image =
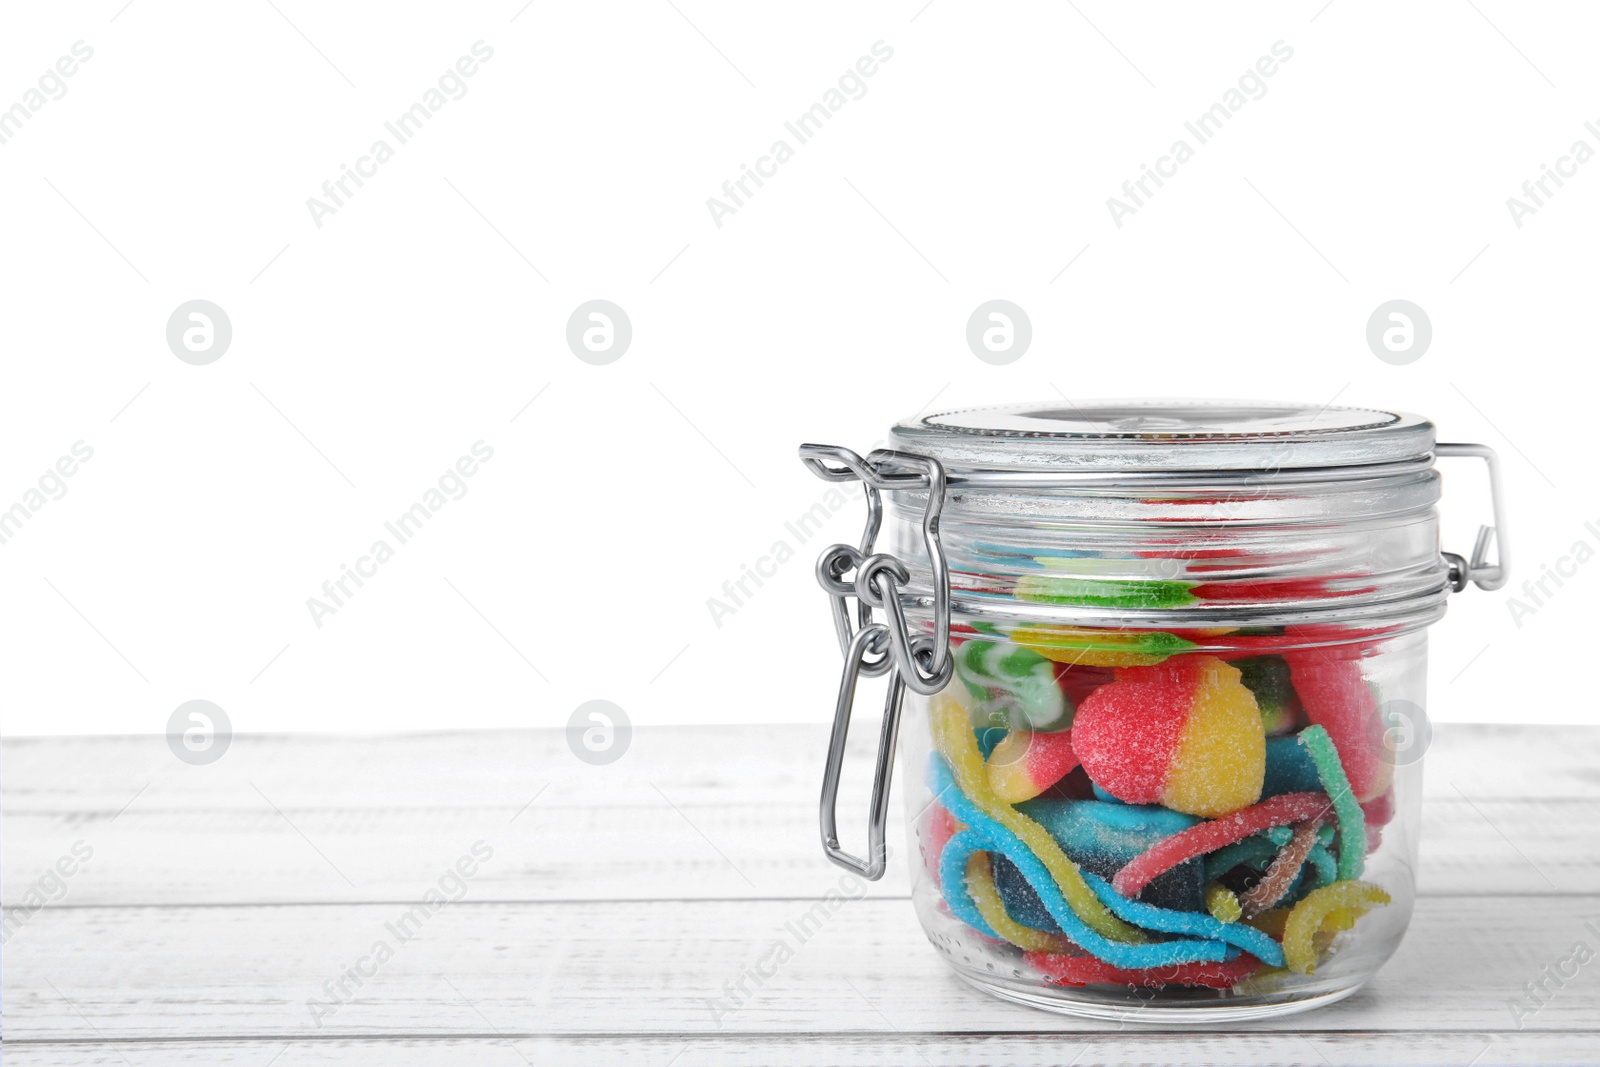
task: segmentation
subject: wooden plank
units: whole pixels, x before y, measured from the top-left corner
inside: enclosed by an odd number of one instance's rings
[[[484,899],[509,900],[785,897],[819,895],[838,877],[817,844],[815,805],[750,807],[671,804],[652,791],[639,805],[549,809],[537,804],[519,816],[513,807],[332,810],[273,807],[259,797],[257,808],[196,811],[130,809],[121,815],[8,814],[5,821],[4,898],[8,907],[21,904],[60,858],[80,842],[94,854],[63,887],[42,887],[65,904],[173,904],[349,902],[411,899],[477,840],[490,845],[499,858],[475,890]],[[1600,893],[1600,800],[1468,801],[1458,796],[1425,801],[1417,884],[1423,894]],[[905,897],[909,865],[899,806],[890,820],[890,847],[897,849],[887,876],[868,890],[874,896]]]
[[[636,728],[630,750],[617,762],[600,768],[582,764],[569,751],[562,730],[464,732],[356,737],[328,735],[241,735],[218,762],[202,768],[179,763],[160,736],[4,739],[4,803],[7,814],[28,812],[115,813],[146,787],[157,791],[137,802],[145,811],[163,805],[184,810],[257,809],[262,802],[251,786],[298,808],[358,809],[520,806],[543,787],[537,804],[550,807],[632,804],[651,781],[680,804],[815,804],[827,742],[826,727],[817,723],[755,727]],[[1600,798],[1600,727],[1438,724],[1426,759],[1425,796],[1459,797],[1458,789],[1475,799]],[[865,718],[852,733],[850,769],[868,773],[876,729]]]
[[[1443,1064],[1529,1065],[1593,1063],[1596,1054],[1594,1033],[1385,1032],[1347,1031],[1332,1033],[1206,1032],[996,1035],[943,1034],[934,1036],[811,1034],[807,1035],[571,1036],[548,1038],[396,1038],[361,1040],[283,1040],[33,1044],[7,1041],[8,1067],[263,1067],[269,1063],[297,1067],[381,1063],[388,1067],[433,1067],[438,1064],[581,1064],[607,1067],[859,1067],[924,1063],[931,1067],[1002,1063],[1018,1067],[1057,1067],[1068,1062],[1116,1067],[1145,1067],[1157,1063],[1182,1063],[1199,1067],[1229,1067],[1249,1063],[1304,1067],[1382,1064],[1427,1067]]]
[[[350,1039],[397,1036],[514,1037],[761,1035],[900,1035],[1108,1032],[1109,1025],[1058,1017],[993,1000],[961,984],[925,941],[910,907],[903,901],[868,899],[847,902],[802,943],[788,929],[810,908],[807,901],[721,901],[521,904],[473,903],[447,905],[400,939],[398,905],[46,909],[6,947],[4,985],[7,1037],[24,1041],[169,1038]],[[1595,949],[1598,938],[1584,921],[1600,915],[1600,897],[1539,899],[1445,897],[1420,900],[1406,942],[1368,987],[1340,1005],[1248,1028],[1255,1033],[1422,1032],[1569,1034],[1600,1031],[1600,959],[1583,966],[1539,1008],[1519,1020],[1508,1006],[1564,959],[1580,939]],[[758,987],[746,980],[747,996],[730,990],[778,938],[788,938],[795,953]],[[393,956],[368,967],[369,977],[330,997],[330,985],[382,941]]]
[[[816,790],[823,743],[820,727],[649,731],[617,765],[597,768],[576,761],[557,732],[389,737],[374,740],[240,737],[218,765],[194,768],[177,762],[160,738],[6,742],[4,901],[14,907],[40,886],[67,904],[161,904],[350,902],[411,899],[476,840],[486,841],[502,857],[475,890],[485,900],[791,897],[822,893],[837,875],[816,846]],[[1600,787],[1580,792],[1600,774],[1600,731],[1528,729],[1513,766],[1497,779],[1483,771],[1507,740],[1498,728],[1441,728],[1430,761],[1418,877],[1423,894],[1597,893],[1600,883]],[[47,872],[80,841],[94,856],[58,892]],[[841,805],[847,842],[859,839],[864,783],[858,774]],[[902,857],[870,894],[904,897],[907,865]],[[1508,781],[1546,786],[1526,799],[1503,796]],[[893,806],[890,843],[905,842],[900,805]],[[858,731],[857,768],[866,762],[871,731]],[[1549,774],[1524,775],[1525,765],[1544,761]]]

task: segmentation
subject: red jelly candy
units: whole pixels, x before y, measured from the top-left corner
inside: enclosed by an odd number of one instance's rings
[[[1291,681],[1300,699],[1309,723],[1324,726],[1338,751],[1345,774],[1358,801],[1366,802],[1381,796],[1392,783],[1393,767],[1383,744],[1384,730],[1376,698],[1364,678],[1356,650],[1345,645],[1284,651],[1283,655],[1289,665]]]

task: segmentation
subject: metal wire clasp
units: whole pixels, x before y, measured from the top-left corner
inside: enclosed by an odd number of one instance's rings
[[[833,544],[820,555],[815,571],[819,583],[829,595],[834,626],[844,658],[821,796],[820,825],[824,852],[836,864],[872,880],[880,879],[886,866],[885,827],[899,718],[906,688],[928,696],[943,690],[954,669],[949,650],[950,602],[948,566],[938,536],[946,486],[945,468],[934,458],[891,450],[875,450],[865,458],[842,446],[802,444],[798,456],[820,478],[834,482],[860,480],[864,485],[868,514],[859,546]],[[838,788],[857,683],[860,676],[875,677],[888,673],[889,680],[868,819],[869,857],[864,861],[839,846],[836,813]],[[911,634],[901,599],[901,589],[910,582],[910,571],[897,556],[872,551],[883,520],[882,491],[926,491],[922,530],[931,570],[933,627],[930,633]],[[847,600],[853,596],[857,602],[853,620]],[[884,621],[874,621],[874,609],[883,611]]]
[[[1493,525],[1480,525],[1471,558],[1466,560],[1458,554],[1447,552],[1441,553],[1449,567],[1449,581],[1452,591],[1461,592],[1469,582],[1488,592],[1503,587],[1509,578],[1510,558],[1507,533],[1505,525],[1499,464],[1496,452],[1486,445],[1471,443],[1450,443],[1438,442],[1433,450],[1438,458],[1473,457],[1484,459],[1488,469]],[[1487,564],[1487,552],[1492,541],[1496,546],[1496,563]]]

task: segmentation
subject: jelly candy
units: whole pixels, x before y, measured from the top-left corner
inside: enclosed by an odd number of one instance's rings
[[[1178,911],[1161,908],[1122,896],[1108,883],[1094,874],[1086,874],[1085,879],[1100,898],[1118,917],[1143,928],[1167,933],[1186,934],[1222,941],[1250,952],[1269,965],[1277,966],[1283,963],[1282,948],[1269,937],[1243,923],[1225,923],[1204,912]]]
[[[1111,911],[1139,927],[1168,934],[1188,934],[1204,939],[1188,946],[1224,943],[1241,948],[1276,966],[1282,961],[1280,947],[1255,929],[1240,923],[1225,923],[1204,912],[1167,909],[1121,897],[1105,880],[1087,872],[1084,879]],[[945,893],[953,914],[982,932],[998,932],[1009,922],[1016,921],[1034,933],[1058,931],[1060,926],[1051,922],[1047,928],[1041,917],[1053,917],[1055,908],[1044,902],[1057,895],[1048,879],[1036,884],[1035,877],[1045,874],[1041,868],[1018,857],[995,855],[993,882],[1006,914],[1006,921],[996,924],[983,914],[983,925],[968,920],[981,910],[976,900],[964,899],[973,887],[969,876],[964,894]],[[970,873],[973,850],[981,845],[982,832],[956,835],[941,862],[946,885],[961,885],[957,872],[964,870]],[[1025,898],[1002,884],[1003,864],[1009,864],[1012,879],[1020,876],[1033,892]],[[1110,943],[1112,953],[1127,955],[1127,949],[1153,950],[1159,946]],[[1182,953],[1184,942],[1166,941],[1159,945]],[[1110,959],[1100,948],[1091,948],[1095,955]],[[1034,878],[1022,868],[1033,866]],[[1026,900],[1029,904],[1018,909],[1018,903]]]
[[[1375,696],[1362,675],[1360,662],[1352,648],[1305,648],[1285,653],[1294,687],[1302,700],[1308,722],[1324,727],[1336,747],[1356,800],[1366,802],[1384,793],[1392,782],[1393,764],[1384,745],[1384,727]]]
[[[1285,737],[1268,737],[1265,743],[1265,772],[1262,790],[1263,797],[1285,793],[1314,791],[1323,787],[1315,764],[1296,735]]]
[[[1100,937],[1127,940],[1143,939],[1139,932],[1116,919],[1097,899],[1082,879],[1081,874],[1043,827],[995,797],[988,787],[987,777],[966,712],[946,691],[930,698],[929,712],[935,744],[943,759],[931,759],[937,778],[930,778],[930,788],[956,818],[970,826],[975,822],[964,813],[986,816],[1015,838],[1024,851],[1047,869],[1078,920]]]
[[[1288,896],[1305,865],[1311,851],[1317,844],[1318,824],[1314,821],[1308,821],[1295,826],[1290,840],[1284,844],[1261,879],[1247,891],[1241,901],[1244,914],[1252,917],[1272,907]]]
[[[943,806],[933,803],[924,815],[919,835],[919,843],[925,868],[938,885],[939,859],[947,842],[959,829],[954,819]]]
[[[1197,961],[1219,961],[1230,956],[1229,944],[1219,939],[1149,942],[1137,928],[1111,916],[1109,908],[1098,899],[1103,892],[1123,909],[1133,908],[1217,923],[1212,918],[1191,913],[1169,912],[1122,899],[1097,877],[1077,874],[1077,884],[1094,894],[1107,916],[1140,940],[1111,941],[1093,929],[1068,902],[1053,873],[1015,832],[977,807],[959,789],[944,758],[936,753],[929,757],[929,781],[935,792],[948,798],[952,814],[970,827],[948,843],[941,861],[943,895],[953,914],[987,936],[994,933],[972,905],[963,878],[971,854],[979,849],[1002,853],[1019,868],[1056,924],[1074,944],[1119,967],[1145,968]],[[1233,924],[1228,928],[1232,938],[1247,936],[1232,930]],[[1099,884],[1094,889],[1088,879]]]
[[[1197,818],[1158,807],[1087,801],[1040,799],[1021,804],[1018,809],[1043,826],[1081,869],[1109,879],[1128,861],[1165,838],[1197,824]],[[1175,910],[1201,910],[1203,904],[1201,894],[1204,881],[1203,863],[1197,858],[1163,873],[1140,892],[1139,900]]]
[[[1177,811],[1210,817],[1243,808],[1260,798],[1265,773],[1265,741],[1261,717],[1251,692],[1239,682],[1240,671],[1212,656],[1192,656],[1155,666],[1119,670],[1116,681],[1095,691],[1080,707],[1074,722],[1073,747],[1093,781],[1119,799],[1135,804],[1158,803]]]
[[[1004,715],[1006,720],[991,725],[1025,726],[1033,729],[1060,728],[1070,725],[1072,708],[1067,702],[1057,681],[1053,662],[1034,651],[1008,641],[970,640],[956,648],[954,662],[956,674],[985,713]],[[1005,714],[1014,711],[1015,716]]]
[[[1326,730],[1320,726],[1310,726],[1296,736],[1315,763],[1339,825],[1338,876],[1341,881],[1357,879],[1362,872],[1368,840],[1363,811],[1353,795],[1350,783],[1346,780],[1339,752]]]
[[[1264,835],[1255,834],[1210,852],[1204,859],[1205,878],[1215,880],[1237,867],[1244,866],[1263,870],[1277,853],[1278,847]]]
[[[1024,925],[1014,920],[1003,903],[992,873],[990,856],[983,852],[973,852],[968,861],[966,871],[966,885],[974,906],[988,926],[1003,939],[1026,950],[1059,953],[1075,951],[1071,942],[1057,934]],[[995,862],[1005,862],[1003,858],[997,857]]]
[[[1346,927],[1373,906],[1389,904],[1391,897],[1379,887],[1358,881],[1342,880],[1315,890],[1294,906],[1283,923],[1282,946],[1286,965],[1292,970],[1302,974],[1310,974],[1315,968],[1318,953],[1312,937],[1331,919],[1333,927]]]
[[[1261,969],[1261,962],[1244,952],[1230,961],[1215,963],[1192,963],[1154,969],[1132,970],[1115,967],[1091,956],[1026,952],[1023,961],[1058,985],[1071,986],[1102,984],[1159,988],[1169,985],[1206,987],[1216,989],[1228,989]]]
[[[1057,662],[1094,667],[1126,667],[1157,664],[1173,655],[1195,649],[1194,643],[1169,633],[1150,631],[1125,632],[1052,625],[1016,627],[1011,634],[1011,640]]]
[[[1303,708],[1290,680],[1288,664],[1280,655],[1250,656],[1235,663],[1241,673],[1241,681],[1254,695],[1262,716],[1265,733],[1270,738],[1290,734],[1306,724]]]
[[[1013,594],[1016,599],[1029,602],[1141,609],[1179,607],[1192,605],[1197,598],[1190,592],[1190,583],[1155,579],[1131,578],[1100,578],[1067,573],[1054,569],[1076,561],[1040,558],[1039,562],[1047,569],[1021,575],[1016,579]]]
[[[1390,822],[1393,818],[1396,810],[1394,791],[1392,785],[1385,793],[1373,799],[1363,802],[1361,805],[1366,822],[1369,828],[1383,826]]]
[[[1136,894],[1156,876],[1180,862],[1210,852],[1267,828],[1324,816],[1330,809],[1329,798],[1322,793],[1295,793],[1281,795],[1196,826],[1167,838],[1139,855],[1119,870],[1113,880],[1113,885],[1124,897]]]
[[[986,758],[986,769],[991,789],[999,800],[1010,803],[1028,800],[1041,794],[1079,765],[1071,744],[1070,732],[1040,733],[1015,729],[996,745]]]
[[[1241,920],[1243,913],[1242,906],[1238,897],[1224,885],[1214,881],[1206,884],[1204,888],[1204,900],[1207,912],[1220,921],[1231,922]]]

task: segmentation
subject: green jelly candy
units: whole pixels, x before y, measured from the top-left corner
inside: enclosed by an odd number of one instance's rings
[[[1033,729],[1061,729],[1070,724],[1073,710],[1057,682],[1053,663],[1037,653],[1008,641],[970,640],[959,647],[955,657],[956,674],[968,691],[992,717],[995,712],[1017,712],[1014,727]]]
[[[1185,606],[1196,602],[1190,583],[1153,579],[1126,579],[1092,578],[1052,573],[1029,573],[1016,578],[1013,594],[1017,599],[1031,602],[1127,608],[1165,608]]]
[[[1275,655],[1262,655],[1234,662],[1241,673],[1241,682],[1252,691],[1261,712],[1267,737],[1282,736],[1293,732],[1306,722],[1300,699],[1291,682],[1288,664],[1283,657]]]

